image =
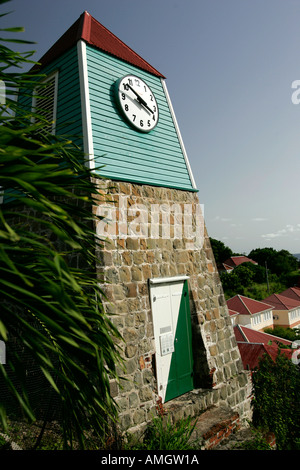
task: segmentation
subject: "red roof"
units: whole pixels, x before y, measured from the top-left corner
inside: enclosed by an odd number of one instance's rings
[[[271,309],[272,307],[271,305],[263,302],[257,301],[253,299],[241,295],[237,295],[226,301],[229,309],[236,311],[240,314],[245,315],[250,315],[254,314]]]
[[[300,304],[300,287],[291,287],[280,293],[280,295],[291,298],[291,299],[298,300]]]
[[[234,270],[233,266],[230,266],[224,263],[222,265],[225,270],[227,271],[231,271],[233,268]]]
[[[246,262],[250,262],[256,265],[258,263],[249,258],[241,255],[242,256],[233,256],[228,259],[225,262],[224,260],[224,264],[229,266],[233,268],[238,266]]]
[[[84,40],[88,44],[97,48],[120,59],[159,77],[166,78],[142,58],[116,36],[95,19],[87,12],[85,11],[78,19],[58,40],[39,61],[42,67],[48,64],[61,55],[73,46],[80,40]],[[33,68],[36,69],[37,65]]]
[[[239,315],[239,312],[235,311],[231,309],[228,309],[229,314],[230,316],[234,316]]]
[[[264,299],[264,302],[267,302],[275,308],[273,309],[280,310],[290,310],[300,306],[300,302],[299,300],[295,300],[292,298],[287,297],[280,294],[272,294],[272,295]]]
[[[248,369],[252,370],[259,365],[259,360],[264,354],[268,354],[274,361],[276,359],[278,352],[278,342],[287,346],[291,346],[292,342],[267,333],[256,331],[250,328],[240,325],[234,326],[234,331],[243,364],[244,369]],[[281,352],[291,359],[294,350],[290,349],[281,349]]]
[[[251,328],[245,326],[239,325],[234,326],[234,331],[237,342],[259,343],[266,345],[270,345],[270,341],[274,346],[280,343],[291,347],[292,342],[288,340],[278,337],[274,335],[255,330]]]
[[[248,369],[253,370],[254,368],[259,366],[259,361],[261,357],[265,354],[267,354],[275,361],[278,354],[278,347],[268,345],[253,343],[238,343],[239,350],[241,355],[241,358],[243,363],[243,367],[246,371]],[[289,349],[281,349],[280,351],[289,358],[292,358],[293,351]]]

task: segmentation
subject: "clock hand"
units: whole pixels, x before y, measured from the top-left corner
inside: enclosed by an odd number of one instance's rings
[[[155,113],[148,107],[148,106],[146,102],[132,87],[128,84],[127,83],[127,87],[132,90],[135,95],[136,95],[139,102],[141,104],[146,108],[153,114]]]
[[[149,108],[147,104],[144,100],[140,101],[139,99],[137,100],[148,110],[153,114],[154,114],[154,111]]]
[[[147,104],[139,94],[132,88],[130,84],[126,84],[127,87],[133,91],[133,93],[137,96],[138,100],[142,103],[141,104],[147,105]]]
[[[138,100],[140,103],[141,104],[148,110],[153,114],[154,114],[154,111],[149,108],[147,104],[142,98],[140,100],[138,97]]]

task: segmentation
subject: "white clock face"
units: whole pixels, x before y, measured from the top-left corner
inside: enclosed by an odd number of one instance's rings
[[[142,132],[149,132],[157,125],[158,119],[158,106],[154,95],[148,85],[141,79],[133,75],[128,75],[118,80],[116,84],[117,100],[122,112],[125,117],[135,129],[137,129]]]

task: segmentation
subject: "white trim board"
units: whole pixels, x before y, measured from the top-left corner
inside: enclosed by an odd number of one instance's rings
[[[166,98],[171,113],[175,128],[179,141],[184,157],[187,167],[191,182],[194,189],[197,189],[195,181],[193,175],[192,171],[187,154],[181,134],[174,110],[172,104],[167,88],[165,80],[161,78],[161,81],[162,85]]]
[[[93,145],[92,126],[91,118],[90,101],[89,95],[88,76],[87,62],[86,47],[86,43],[80,39],[77,44],[79,70],[80,90],[81,97],[82,117],[83,138],[84,152],[86,156],[87,164],[91,170],[95,170],[94,151]]]
[[[156,284],[168,283],[181,282],[189,279],[189,276],[185,275],[181,275],[183,276],[179,276],[160,278],[155,278],[149,279],[149,283],[153,285]]]

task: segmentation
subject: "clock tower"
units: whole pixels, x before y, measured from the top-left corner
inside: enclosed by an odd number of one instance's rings
[[[167,88],[164,76],[85,11],[79,18],[40,60],[40,71],[46,74],[51,90],[47,111],[55,123],[53,131],[76,136],[76,143],[82,147],[89,165],[99,177],[98,203],[92,210],[104,218],[96,227],[97,235],[106,240],[103,249],[99,250],[97,272],[103,277],[105,296],[103,304],[124,338],[123,354],[126,361],[126,374],[122,390],[115,381],[111,383],[111,394],[120,406],[120,424],[125,429],[135,429],[151,420],[157,400],[162,401],[167,408],[174,409],[174,403],[189,406],[191,415],[196,415],[210,403],[231,404],[243,418],[249,413],[250,405],[246,398],[247,376],[242,369],[242,364],[203,218],[203,211],[198,199],[198,192]]]

